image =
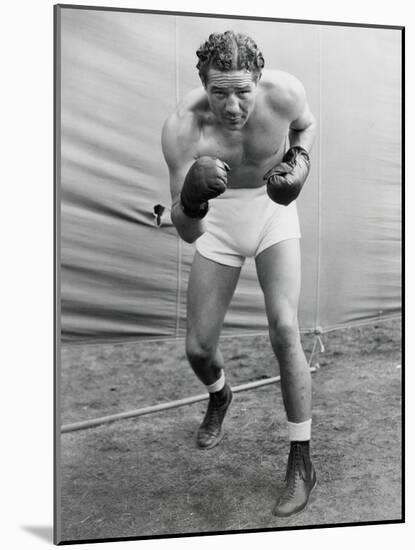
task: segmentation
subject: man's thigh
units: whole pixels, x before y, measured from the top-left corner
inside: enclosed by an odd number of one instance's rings
[[[283,318],[287,320],[297,315],[299,298],[301,286],[301,259],[299,239],[289,239],[271,246],[259,254],[256,259],[256,263],[258,278],[264,294],[266,309],[269,320],[277,320]]]
[[[187,322],[188,334],[191,333],[199,339],[212,343],[217,341],[220,333],[225,315],[237,284],[241,268],[221,264],[205,258],[196,251],[190,274],[187,295]]]

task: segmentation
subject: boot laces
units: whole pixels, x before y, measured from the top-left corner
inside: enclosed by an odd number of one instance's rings
[[[218,396],[210,395],[208,407],[205,418],[203,422],[203,427],[211,431],[215,431],[221,421],[221,417],[223,413],[223,408],[227,402],[227,398],[223,401],[219,400]]]
[[[293,445],[290,451],[286,474],[285,478],[286,484],[283,490],[281,497],[280,502],[284,501],[289,500],[294,497],[301,475],[301,465],[304,459],[300,445]]]

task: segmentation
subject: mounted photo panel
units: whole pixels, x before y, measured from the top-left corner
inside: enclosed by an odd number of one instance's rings
[[[229,16],[59,5],[55,9],[55,226],[56,239],[55,468],[55,544],[234,533],[403,521],[401,398],[401,323],[403,158],[403,27]],[[272,201],[265,173],[278,166],[275,182],[298,177],[300,159],[280,167],[292,147],[301,147],[309,162],[306,180],[297,198],[287,207]],[[229,384],[235,397],[214,448],[202,448],[197,435],[207,404]],[[313,396],[311,454],[318,482],[314,488],[308,458],[295,459],[293,434],[308,441],[299,427],[309,420],[309,404],[301,408],[296,377],[304,375],[304,364],[311,373]],[[281,501],[289,492],[284,480],[288,460],[287,478],[293,460],[304,464],[293,474],[291,492],[295,493],[298,482],[307,495],[307,506],[284,516]],[[249,36],[264,62],[258,78],[243,54],[247,41]],[[207,42],[210,58],[206,80],[199,76],[197,51]],[[225,186],[220,195],[212,196],[210,171],[200,168],[202,156]],[[289,316],[297,319],[302,344],[291,344]],[[299,221],[299,234],[284,229],[289,210]],[[183,187],[191,180],[190,192],[196,214],[185,204]],[[300,379],[307,404],[309,378]],[[193,161],[204,177],[189,175]],[[228,30],[237,38],[221,39]],[[225,387],[219,374],[222,367],[226,375]],[[207,203],[208,214],[197,217]],[[198,238],[187,238],[191,227]]]

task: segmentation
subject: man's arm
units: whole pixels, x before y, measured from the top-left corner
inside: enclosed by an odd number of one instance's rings
[[[309,153],[314,142],[316,131],[316,122],[308,105],[304,88],[300,82],[293,77],[288,76],[286,83],[285,101],[283,101],[281,110],[289,120],[289,149],[284,155],[281,162],[265,174],[264,178],[267,182],[267,191],[269,196],[273,201],[286,206],[298,197],[310,171],[310,162]]]
[[[191,244],[205,232],[205,221],[201,219],[189,217],[184,212],[181,203],[181,191],[186,175],[195,160],[190,142],[193,129],[192,128],[191,120],[187,121],[180,119],[178,115],[175,113],[169,117],[164,125],[162,135],[162,149],[169,170],[170,184],[170,188],[172,200],[171,215],[172,221],[182,239]]]
[[[311,112],[306,99],[301,115],[290,123],[289,138],[290,147],[298,146],[303,148],[309,153],[311,149],[316,135],[316,121],[314,116]]]
[[[169,167],[172,198],[172,220],[180,235],[187,242],[193,242],[205,232],[205,226],[202,220],[208,211],[210,201],[225,192],[227,185],[227,174],[230,169],[228,165],[219,159],[207,155],[197,156],[197,145],[200,131],[197,122],[191,112],[186,112],[181,120],[176,114],[168,120],[163,130],[162,144],[166,160]]]
[[[304,86],[297,78],[290,74],[283,71],[267,71],[267,91],[269,104],[281,118],[288,122],[289,126],[289,142],[291,147],[300,146],[309,152],[313,144],[316,131],[316,121],[309,107]]]

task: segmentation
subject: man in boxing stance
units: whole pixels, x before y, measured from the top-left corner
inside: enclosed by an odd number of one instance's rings
[[[290,516],[304,509],[317,480],[310,457],[311,417],[311,377],[301,344],[297,317],[301,275],[299,242],[300,232],[295,201],[310,171],[309,152],[315,136],[315,120],[308,106],[303,86],[295,77],[280,71],[263,71],[264,59],[253,40],[248,36],[229,31],[212,34],[197,52],[199,75],[203,85],[187,95],[164,125],[162,139],[163,152],[169,169],[172,200],[172,220],[181,238],[190,243],[197,242],[188,285],[186,354],[193,369],[210,394],[207,412],[197,434],[197,445],[203,449],[211,449],[223,438],[223,419],[232,399],[232,391],[225,379],[223,358],[217,346],[225,314],[235,289],[245,257],[254,257],[259,281],[264,296],[271,343],[280,367],[282,394],[288,422],[290,446],[285,486],[274,508],[274,514],[281,517]]]

